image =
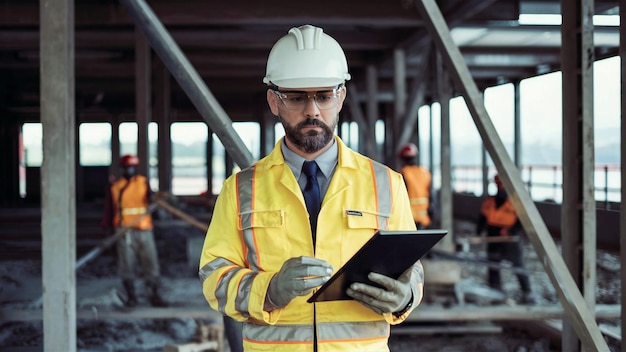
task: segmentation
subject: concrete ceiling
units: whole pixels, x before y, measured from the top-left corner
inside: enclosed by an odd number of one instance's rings
[[[370,64],[378,68],[380,97],[393,97],[393,49],[405,48],[407,60],[407,80],[430,79],[433,69],[418,71],[431,42],[424,24],[411,0],[382,1],[378,0],[342,1],[320,0],[310,3],[269,0],[241,0],[234,3],[202,0],[153,0],[148,3],[215,96],[234,121],[253,118],[265,110],[265,87],[262,82],[267,56],[274,42],[294,26],[312,24],[319,26],[341,43],[347,55],[354,86],[361,92],[365,92],[365,68]],[[559,1],[473,0],[442,0],[438,2],[478,86],[483,88],[504,82],[514,82],[533,75],[558,70],[560,63],[560,26],[519,25],[519,14],[559,14]],[[77,114],[85,120],[102,118],[102,114],[132,115],[134,111],[135,87],[135,25],[120,2],[109,0],[82,0],[75,3],[75,66]],[[5,1],[0,2],[0,104],[13,116],[36,117],[39,100],[39,1]],[[594,38],[597,58],[616,55],[619,44],[619,27],[597,27]],[[172,108],[176,119],[200,119],[198,114],[176,82],[172,81]],[[614,14],[618,1],[595,0],[596,14]],[[159,69],[159,57],[153,53],[153,73]],[[425,96],[436,99],[429,87]]]

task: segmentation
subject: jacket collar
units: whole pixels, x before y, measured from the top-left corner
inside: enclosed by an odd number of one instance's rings
[[[338,167],[352,168],[356,169],[358,165],[354,151],[353,151],[344,144],[340,137],[335,135],[334,137],[338,147]],[[268,168],[278,165],[286,164],[280,147],[283,142],[283,136],[276,144],[273,150],[266,158]]]

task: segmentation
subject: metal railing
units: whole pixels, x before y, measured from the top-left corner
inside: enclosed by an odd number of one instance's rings
[[[533,200],[562,203],[562,167],[558,165],[523,165],[521,169],[521,176]],[[594,173],[595,187],[595,198],[599,206],[607,210],[618,208],[621,201],[621,165],[596,165]],[[452,167],[452,186],[454,192],[472,193],[478,196],[483,195],[483,166],[467,165]],[[490,181],[497,172],[494,166],[490,166],[487,173]],[[487,191],[491,194],[495,194],[495,185],[491,181]]]

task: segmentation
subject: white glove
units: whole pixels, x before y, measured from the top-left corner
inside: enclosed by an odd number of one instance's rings
[[[411,274],[413,270],[413,265],[401,275],[398,280],[373,272],[368,275],[369,280],[380,285],[385,288],[381,288],[361,283],[354,283],[347,289],[346,293],[365,306],[371,309],[378,314],[398,312],[401,311],[411,303],[411,299],[416,299],[412,297],[411,282]]]
[[[265,310],[268,311],[279,308],[283,308],[288,304],[297,296],[303,296],[308,294],[312,289],[321,285],[328,281],[333,271],[333,267],[327,262],[317,258],[301,256],[299,257],[291,258],[285,262],[280,270],[271,280],[267,292]]]

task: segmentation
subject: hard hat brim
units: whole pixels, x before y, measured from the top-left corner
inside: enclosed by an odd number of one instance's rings
[[[266,80],[263,81],[267,84],[272,84],[280,88],[288,88],[292,89],[299,88],[307,88],[330,87],[335,87],[345,82],[344,80],[340,80],[336,78],[294,78],[290,79],[276,80],[270,82]],[[346,78],[349,79],[350,77]]]

